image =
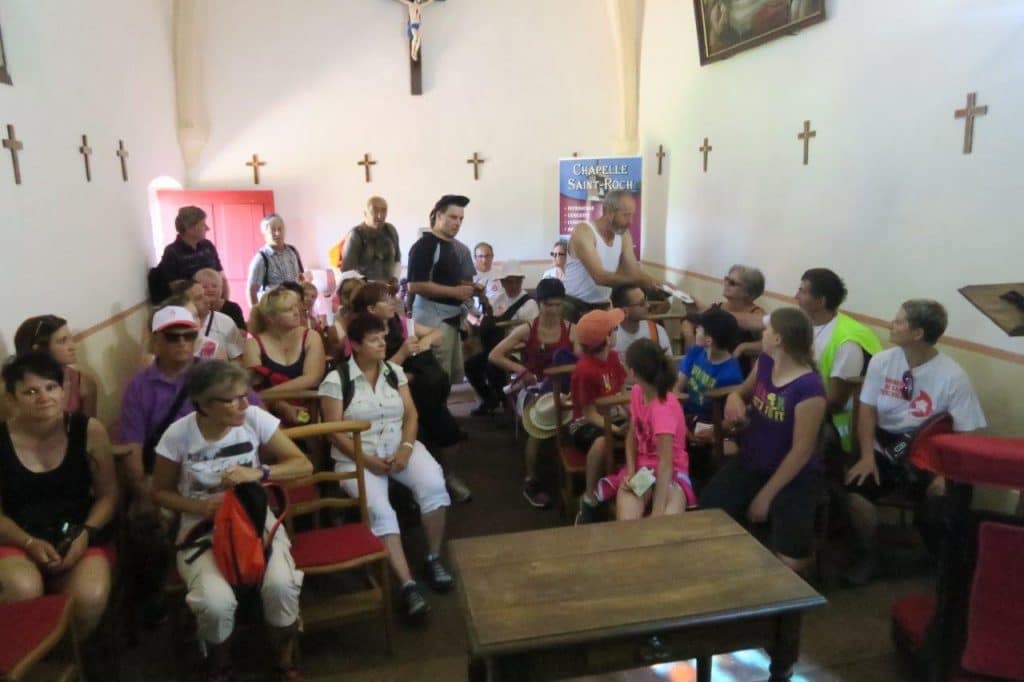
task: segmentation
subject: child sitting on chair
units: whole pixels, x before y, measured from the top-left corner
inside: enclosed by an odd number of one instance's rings
[[[582,316],[576,326],[576,338],[582,353],[572,374],[571,387],[574,420],[568,426],[574,448],[586,454],[586,486],[575,521],[577,525],[593,522],[600,502],[596,496],[596,485],[600,476],[609,469],[612,446],[604,437],[604,420],[597,410],[596,401],[600,398],[617,394],[624,387],[626,372],[613,348],[615,330],[625,317],[621,308],[608,311],[594,310]],[[614,435],[621,436],[625,434],[623,426],[616,424],[611,428]]]
[[[695,327],[695,343],[678,364],[679,374],[675,389],[686,394],[684,402],[687,424],[694,436],[700,437],[703,433],[710,437],[712,418],[712,401],[704,396],[706,392],[713,389],[741,384],[744,378],[739,361],[732,354],[739,330],[738,323],[733,315],[719,308],[712,308],[692,320]],[[736,448],[734,442],[728,454],[735,454]]]
[[[654,341],[640,338],[628,347],[626,354],[626,365],[634,382],[630,397],[631,420],[626,438],[626,465],[615,474],[602,478],[597,487],[597,495],[604,501],[616,494],[617,520],[640,519],[649,505],[653,516],[681,513],[697,502],[689,476],[689,460],[685,445],[687,429],[683,410],[672,390],[675,380],[675,366]]]

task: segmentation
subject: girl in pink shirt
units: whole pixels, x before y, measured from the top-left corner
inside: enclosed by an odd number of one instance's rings
[[[626,365],[635,383],[631,390],[630,410],[631,420],[626,442],[626,465],[617,473],[599,481],[598,489],[602,500],[616,495],[617,518],[621,520],[641,518],[649,504],[652,516],[680,513],[697,502],[688,473],[689,462],[686,450],[686,427],[684,415],[679,401],[672,391],[676,377],[676,368],[656,343],[649,339],[639,339],[626,350]],[[654,483],[645,489],[639,483],[648,476],[642,473],[635,478],[637,472],[645,468],[654,476]]]

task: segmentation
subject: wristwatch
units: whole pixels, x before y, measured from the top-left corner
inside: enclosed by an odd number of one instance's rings
[[[261,474],[260,481],[265,482],[269,481],[270,477],[270,467],[264,464],[260,466]]]

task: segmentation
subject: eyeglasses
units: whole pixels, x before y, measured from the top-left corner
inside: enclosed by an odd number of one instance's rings
[[[177,332],[166,331],[162,332],[164,340],[170,343],[174,343],[182,341],[194,342],[198,337],[198,331]]]
[[[734,279],[730,277],[727,277],[723,280],[726,285],[734,286],[738,286],[742,283],[738,280]]]
[[[553,251],[548,254],[552,257],[564,257],[567,255],[566,252],[561,252]]]
[[[480,259],[491,260],[494,258],[493,254],[475,254],[475,258]]]
[[[246,393],[228,398],[219,398],[217,397],[211,398],[211,401],[225,405],[233,405],[244,404],[248,402],[248,397]]]
[[[903,399],[908,401],[912,399],[914,391],[914,380],[912,371],[908,369],[902,374],[901,395]]]

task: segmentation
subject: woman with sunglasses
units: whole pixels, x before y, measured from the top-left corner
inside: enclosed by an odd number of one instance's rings
[[[935,345],[946,329],[948,318],[945,308],[935,300],[911,299],[902,304],[891,324],[889,340],[895,347],[876,353],[869,362],[861,392],[857,429],[860,451],[859,458],[847,472],[848,503],[858,554],[856,562],[844,577],[850,584],[863,585],[875,575],[879,567],[876,539],[878,520],[874,501],[898,489],[908,494],[916,504],[915,523],[930,549],[937,550],[936,514],[939,500],[945,489],[944,479],[919,469],[908,461],[909,438],[933,416],[948,413],[952,418],[954,431],[967,432],[985,428],[986,421],[977,396],[966,373],[954,360],[938,352]]]
[[[212,533],[195,527],[202,521],[213,519],[221,503],[226,489],[243,483],[292,480],[312,474],[313,466],[293,442],[281,432],[279,419],[248,403],[248,376],[244,370],[228,362],[215,360],[194,364],[186,378],[188,397],[196,411],[170,424],[155,448],[156,454],[153,476],[153,499],[160,507],[181,514],[178,543],[208,539]],[[203,642],[208,662],[207,680],[231,680],[229,639],[232,634],[238,602],[235,592],[221,574],[211,550],[198,553],[193,547],[177,552],[176,566],[187,589],[186,602],[195,615],[199,639]],[[278,681],[301,679],[295,666],[294,643],[298,633],[299,599],[303,578],[290,555],[290,542],[282,527],[274,535],[264,577],[259,587],[260,601],[274,655]],[[274,522],[273,515],[268,513],[268,527]]]
[[[117,504],[117,484],[107,431],[98,420],[64,410],[63,368],[48,352],[34,351],[17,355],[2,368],[6,392],[14,407],[14,416],[0,426],[0,602],[24,600],[58,591],[73,596],[73,615],[79,637],[89,637],[104,613],[110,592],[112,550],[104,546],[110,539],[109,526]]]
[[[560,240],[555,242],[550,253],[552,260],[552,267],[545,271],[542,275],[541,279],[553,278],[554,279],[563,280],[565,275],[565,270],[567,255],[567,242]]]
[[[15,352],[20,354],[32,351],[43,351],[48,353],[63,367],[64,379],[65,410],[69,412],[80,412],[91,417],[96,417],[97,395],[97,385],[92,377],[80,371],[76,366],[76,347],[65,319],[55,315],[42,315],[26,319],[18,328],[14,336]]]
[[[738,264],[732,266],[723,280],[723,301],[707,306],[696,300],[691,304],[687,304],[687,312],[691,315],[702,313],[711,308],[719,308],[728,312],[736,318],[740,331],[737,341],[739,344],[759,342],[764,325],[765,310],[754,302],[763,294],[765,287],[765,279],[763,273],[757,268]],[[695,342],[695,327],[688,321],[683,321],[683,333],[687,348],[691,347]]]

